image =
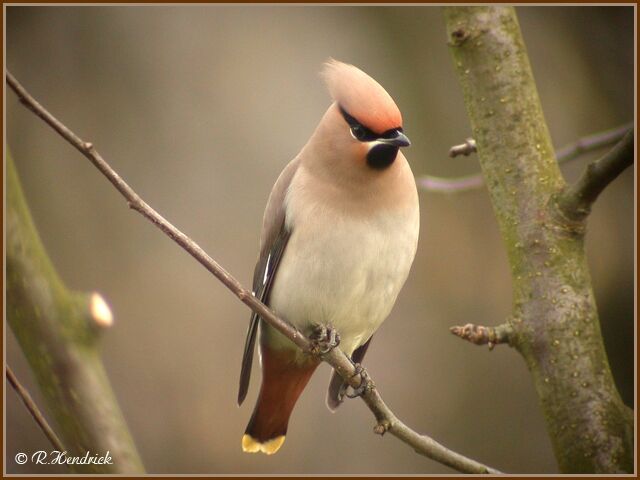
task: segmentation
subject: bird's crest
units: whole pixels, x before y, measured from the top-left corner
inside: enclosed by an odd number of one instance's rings
[[[391,129],[402,127],[402,119],[400,111],[391,97],[381,85],[368,75],[356,67],[330,58],[324,65],[322,73],[332,98],[350,115],[371,130],[377,133],[382,133]]]

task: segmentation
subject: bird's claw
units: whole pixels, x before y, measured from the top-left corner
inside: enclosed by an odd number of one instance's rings
[[[354,374],[350,377],[352,378],[358,375],[360,376],[360,382],[358,387],[354,388],[352,393],[347,392],[348,384],[345,383],[339,393],[340,401],[345,395],[349,398],[355,398],[363,395],[368,392],[372,390],[375,386],[373,382],[370,378],[367,372],[361,364],[357,363],[354,364],[355,370]]]
[[[318,355],[322,355],[328,353],[340,344],[340,336],[336,329],[329,325],[324,325],[320,324],[315,326],[310,334],[311,346],[311,353]]]

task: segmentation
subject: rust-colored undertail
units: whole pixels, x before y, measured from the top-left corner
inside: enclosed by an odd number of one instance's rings
[[[303,363],[295,362],[296,355],[289,351],[277,351],[261,345],[262,371],[262,384],[255,408],[242,439],[242,447],[245,452],[261,452],[269,455],[277,452],[283,443],[286,435],[289,418],[297,400],[320,362],[316,359],[311,357]]]

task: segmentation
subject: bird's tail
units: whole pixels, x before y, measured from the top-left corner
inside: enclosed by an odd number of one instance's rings
[[[243,451],[252,453],[261,452],[269,455],[277,452],[284,442],[288,424],[289,418],[297,400],[319,363],[316,359],[311,358],[303,363],[296,361],[296,355],[290,351],[278,351],[263,347],[261,351],[262,367],[262,383],[258,399],[242,440]]]

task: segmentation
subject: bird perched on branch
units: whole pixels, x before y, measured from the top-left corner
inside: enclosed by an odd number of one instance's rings
[[[408,162],[399,149],[411,145],[403,131],[401,114],[390,95],[372,78],[354,66],[331,60],[325,64],[322,73],[333,100],[310,139],[299,154],[283,170],[272,189],[264,214],[259,257],[254,273],[253,290],[256,296],[313,340],[321,352],[333,348],[339,341],[342,350],[356,362],[361,362],[373,334],[389,314],[406,279],[416,252],[419,228],[419,206],[415,181]],[[248,389],[255,341],[259,328],[262,383],[256,405],[242,440],[242,449],[247,452],[275,453],[284,442],[290,415],[298,398],[320,361],[318,356],[304,352],[253,313],[250,322],[243,357],[238,402],[242,404]],[[341,403],[347,384],[333,371],[326,403],[332,411]]]

